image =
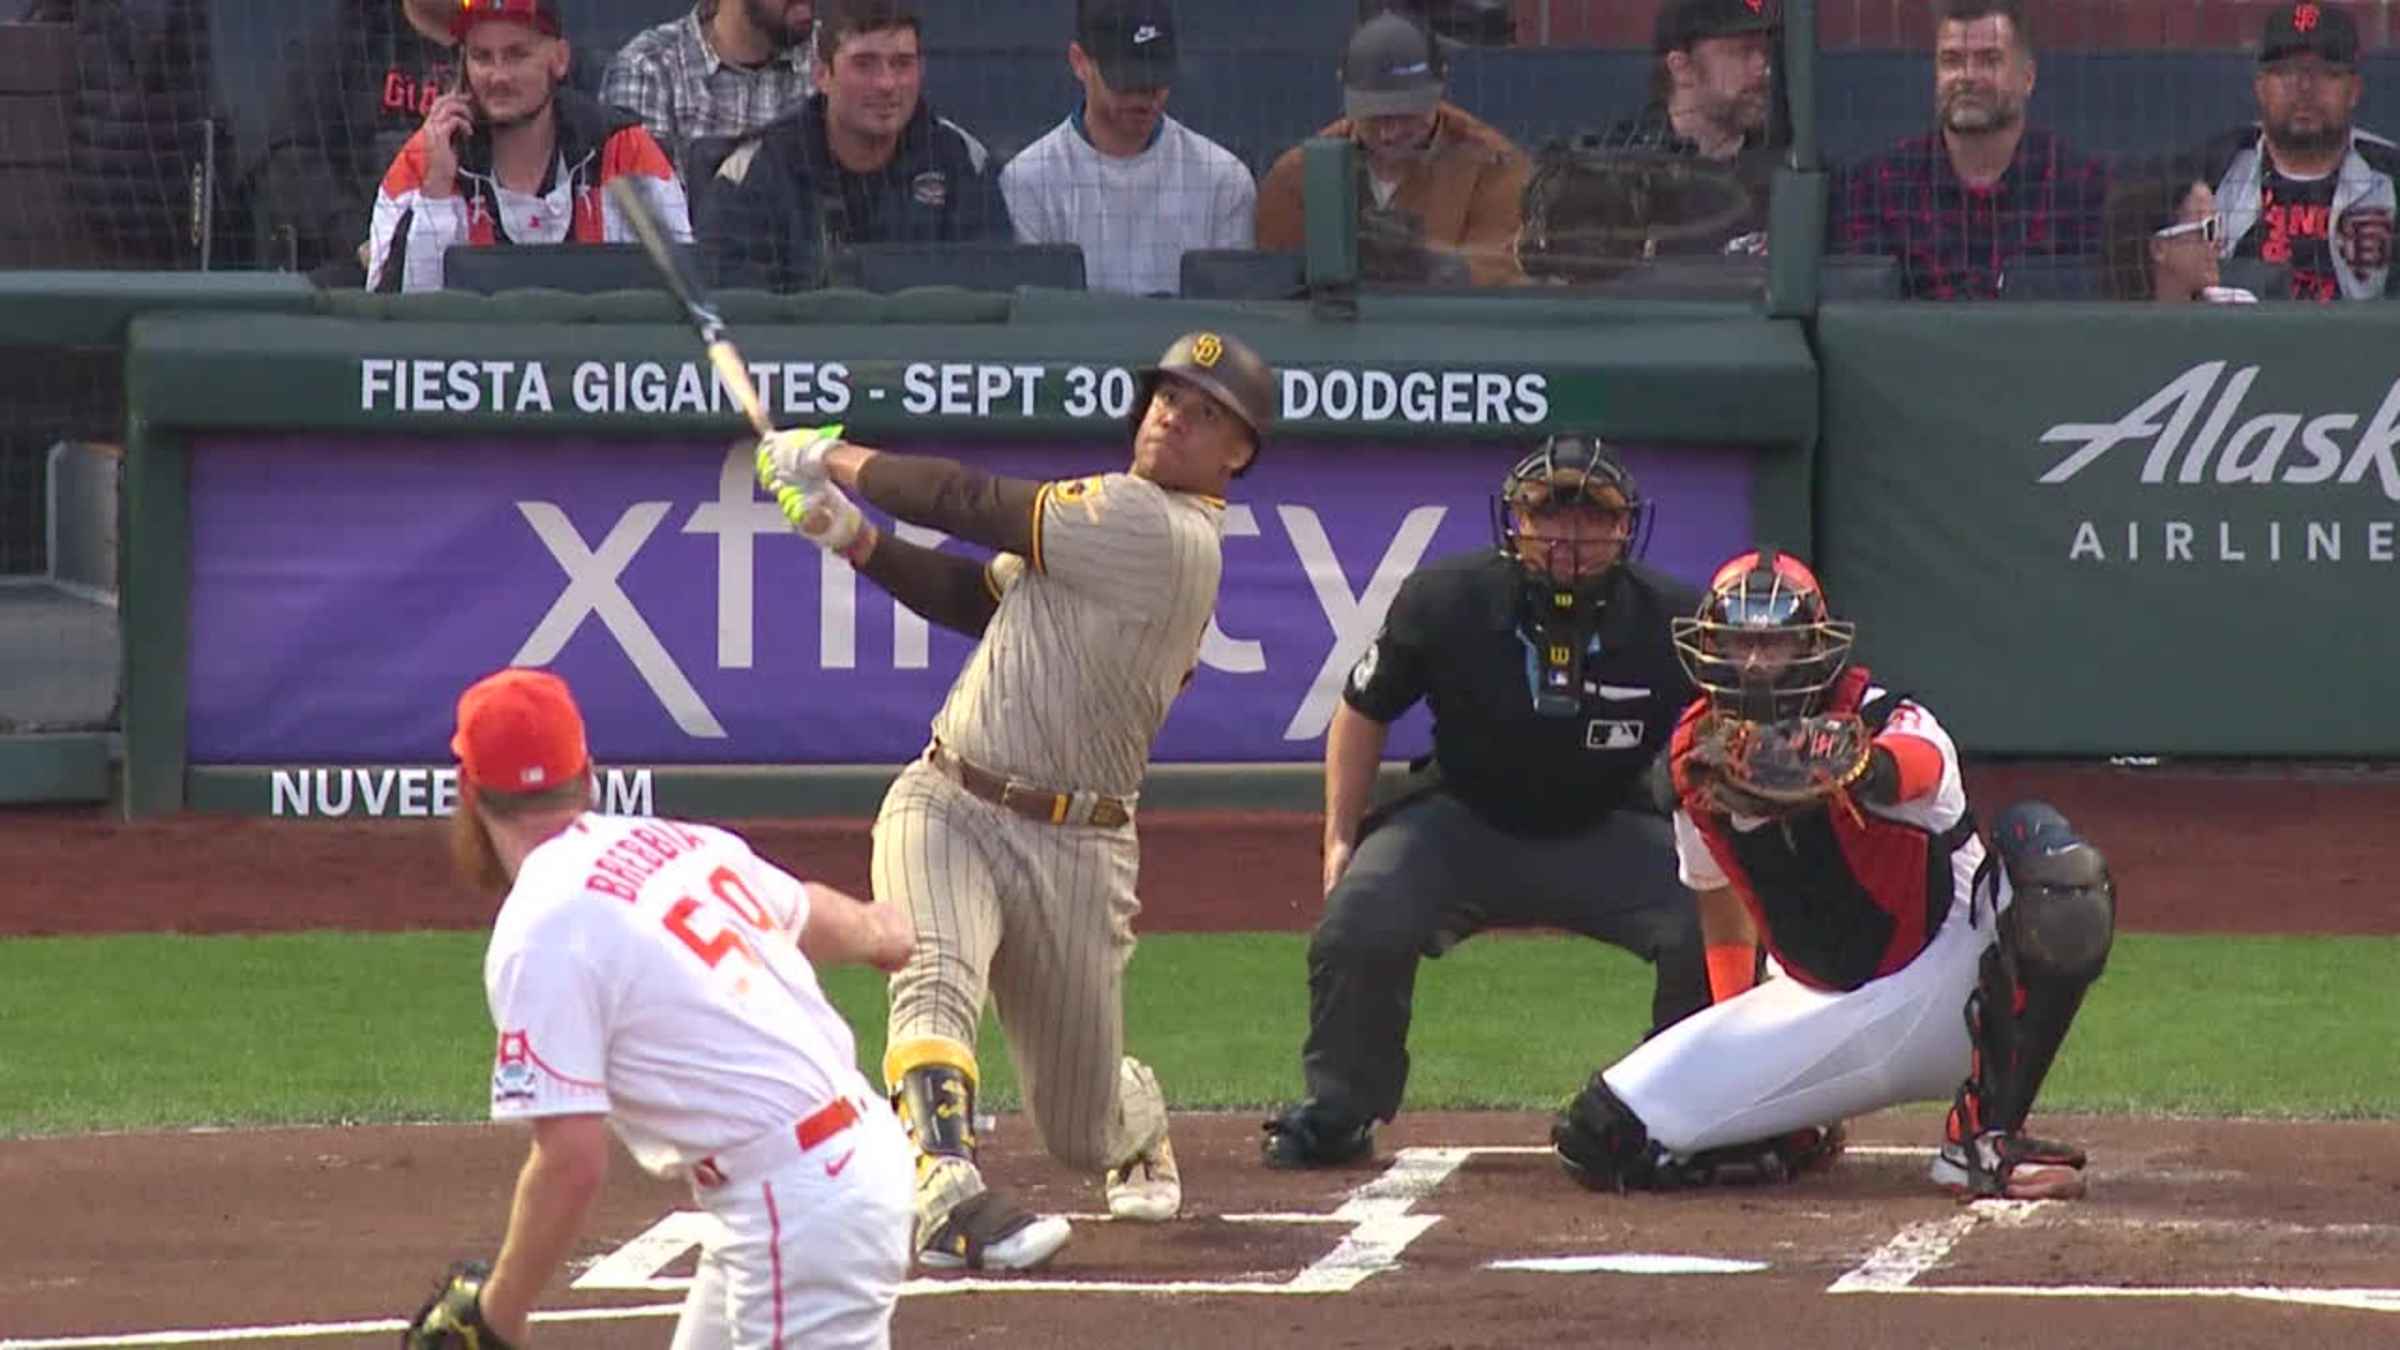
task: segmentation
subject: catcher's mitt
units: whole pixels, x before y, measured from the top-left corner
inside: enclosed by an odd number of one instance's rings
[[[489,1265],[480,1261],[455,1262],[445,1274],[442,1284],[419,1310],[403,1334],[403,1350],[514,1350],[510,1343],[493,1331],[483,1318],[480,1301],[481,1290],[490,1273]]]
[[[1769,723],[1712,713],[1697,728],[1686,765],[1690,778],[1723,813],[1755,817],[1790,815],[1840,796],[1869,769],[1873,749],[1871,733],[1855,714],[1831,714],[1792,718]]]

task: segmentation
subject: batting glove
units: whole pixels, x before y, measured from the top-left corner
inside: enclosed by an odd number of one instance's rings
[[[855,503],[828,479],[819,478],[801,486],[781,485],[773,490],[780,512],[799,534],[829,551],[848,557],[866,545],[871,527]]]
[[[823,458],[840,442],[845,428],[842,423],[822,427],[796,428],[775,432],[759,439],[755,470],[762,489],[772,494],[783,488],[808,488],[827,479]]]

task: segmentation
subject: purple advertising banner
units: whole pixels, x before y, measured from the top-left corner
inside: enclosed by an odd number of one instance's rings
[[[188,752],[193,764],[443,763],[456,693],[504,664],[551,666],[576,686],[598,758],[621,765],[898,764],[922,750],[929,723],[970,647],[967,638],[929,625],[783,527],[775,507],[754,489],[747,452],[718,445],[556,439],[464,441],[307,435],[202,437],[191,454],[192,569]],[[1491,547],[1490,498],[1519,448],[1413,443],[1374,445],[1271,443],[1256,469],[1233,485],[1220,600],[1196,676],[1159,736],[1159,762],[1313,762],[1344,678],[1406,575],[1427,560]],[[1627,448],[1625,459],[1656,508],[1648,561],[1695,583],[1751,539],[1751,451]],[[1064,478],[1124,467],[1123,453],[1098,446],[911,445],[1023,478]],[[1390,753],[1411,755],[1426,745],[1422,708],[1395,728]]]

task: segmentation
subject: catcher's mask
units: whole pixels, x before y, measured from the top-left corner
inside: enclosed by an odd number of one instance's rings
[[[1756,721],[1775,721],[1814,714],[1848,661],[1856,632],[1853,623],[1831,619],[1817,578],[1801,560],[1770,548],[1745,553],[1728,561],[1716,572],[1697,615],[1673,622],[1674,644],[1687,671],[1718,711]]]
[[[1648,505],[1614,451],[1596,436],[1568,431],[1548,437],[1509,471],[1493,501],[1494,532],[1500,550],[1518,563],[1532,581],[1581,591],[1595,587],[1619,561],[1639,557],[1647,542]]]

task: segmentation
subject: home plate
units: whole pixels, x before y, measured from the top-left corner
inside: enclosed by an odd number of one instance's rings
[[[1487,1263],[1486,1269],[1556,1273],[1591,1273],[1595,1272],[1649,1275],[1718,1274],[1750,1273],[1767,1269],[1768,1263],[1676,1254],[1616,1253],[1594,1255],[1503,1260]]]

